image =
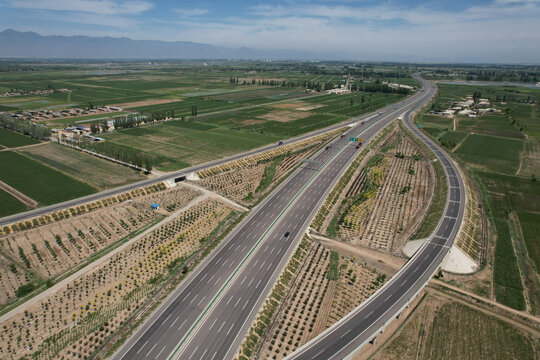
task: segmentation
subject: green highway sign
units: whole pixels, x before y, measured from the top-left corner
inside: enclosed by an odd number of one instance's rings
[[[350,137],[349,140],[349,141],[358,142],[359,139],[354,137]]]

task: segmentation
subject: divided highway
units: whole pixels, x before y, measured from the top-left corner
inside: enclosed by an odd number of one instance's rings
[[[286,359],[348,359],[360,348],[374,339],[379,332],[384,330],[385,326],[403,311],[424,287],[432,276],[437,270],[450,249],[461,225],[465,206],[465,191],[462,178],[457,167],[439,146],[420,132],[409,120],[410,111],[406,114],[405,121],[410,130],[426,144],[436,155],[441,162],[447,177],[448,193],[446,207],[436,229],[426,242],[394,277],[366,301],[344,318],[289,356]],[[429,92],[434,91],[432,83],[424,82],[425,90]]]
[[[318,152],[312,159],[320,162],[320,167],[301,167],[254,209],[218,247],[186,279],[115,354],[114,359],[141,359],[145,358],[160,359],[170,358],[193,359],[231,359],[235,353],[257,312],[312,218],[332,187],[354,158],[358,151],[348,140],[348,136],[363,137],[366,142],[401,114],[411,111],[427,101],[435,92],[435,86],[425,81],[423,90],[399,103],[391,105],[377,114],[356,119],[367,122],[363,126],[359,121],[348,131],[345,137],[335,140],[330,149]]]

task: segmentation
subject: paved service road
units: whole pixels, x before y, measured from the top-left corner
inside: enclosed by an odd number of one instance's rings
[[[312,159],[319,161],[320,167],[301,167],[296,171],[249,214],[171,295],[114,355],[114,359],[141,359],[145,358],[160,359],[171,358],[194,359],[225,359],[232,358],[262,303],[318,208],[332,187],[354,158],[358,151],[348,140],[348,136],[359,136],[368,141],[398,116],[423,104],[433,95],[434,90],[430,87],[431,91],[423,90],[399,103],[393,104],[374,115],[362,117],[363,125],[358,121],[354,127],[347,131],[346,137],[335,140],[329,149],[318,152]],[[284,236],[286,232],[290,233],[289,237]]]
[[[388,323],[394,319],[424,287],[435,272],[450,249],[456,236],[462,221],[465,204],[465,191],[462,178],[456,166],[448,156],[436,145],[411,124],[407,115],[405,119],[408,127],[433,151],[441,162],[447,177],[448,187],[448,194],[446,207],[437,228],[428,240],[406,264],[388,283],[352,312],[340,321],[286,358],[289,359],[341,359],[350,358],[355,351],[373,339]],[[430,92],[435,91],[432,84],[425,82],[424,91]]]

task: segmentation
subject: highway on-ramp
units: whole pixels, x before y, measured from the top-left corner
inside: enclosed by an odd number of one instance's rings
[[[311,159],[320,162],[318,167],[308,166],[299,168],[250,213],[167,299],[114,355],[114,359],[172,358],[193,359],[225,359],[232,358],[261,305],[312,218],[328,193],[358,152],[353,143],[348,142],[348,136],[363,137],[366,143],[382,129],[403,113],[416,108],[427,101],[436,92],[431,84],[426,82],[428,86],[407,99],[387,107],[376,114],[363,117],[350,129],[344,138],[338,138],[328,150],[321,150]]]
[[[446,207],[436,229],[426,242],[394,277],[366,301],[337,323],[290,355],[286,359],[344,359],[349,358],[360,348],[374,339],[377,334],[408,306],[413,299],[424,287],[440,266],[442,261],[449,251],[460,228],[465,206],[465,191],[462,178],[457,167],[442,149],[420,132],[409,120],[406,115],[406,124],[436,155],[441,162],[447,177],[448,191]]]

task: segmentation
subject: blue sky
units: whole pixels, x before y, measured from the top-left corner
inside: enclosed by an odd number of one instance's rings
[[[293,49],[311,52],[323,58],[327,56],[361,60],[455,61],[540,63],[540,0],[440,1],[357,1],[353,0],[335,1],[227,1],[205,0],[198,1],[146,0],[125,1],[121,0],[0,0],[0,30],[10,28],[21,31],[32,31],[45,35],[79,35],[123,37],[171,41],[182,40],[236,48],[245,46],[260,49]]]

